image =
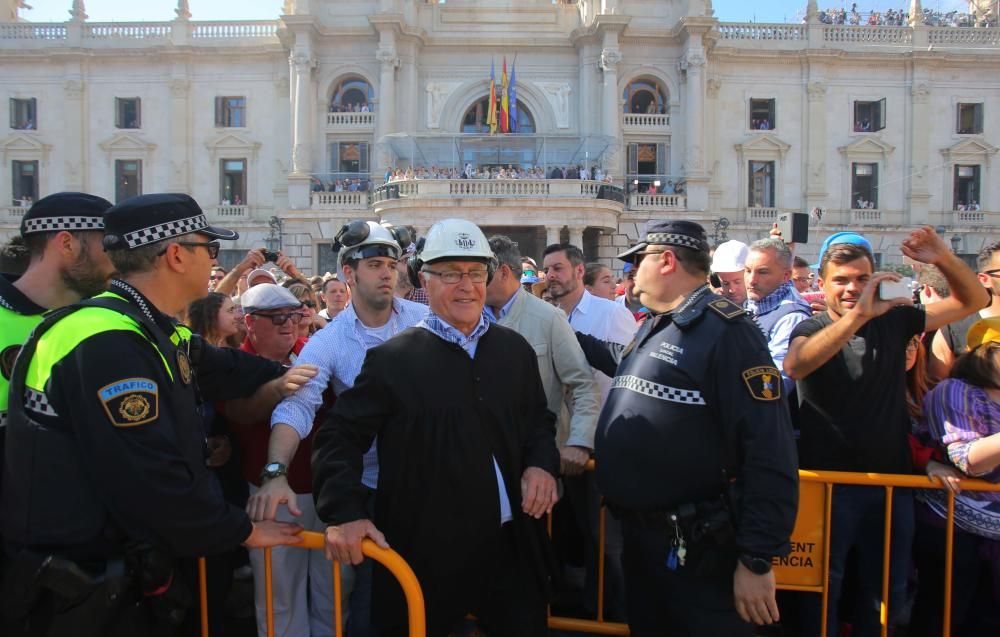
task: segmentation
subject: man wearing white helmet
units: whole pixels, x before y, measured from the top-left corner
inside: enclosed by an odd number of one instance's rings
[[[296,503],[296,494],[288,485],[286,473],[300,442],[308,436],[324,402],[323,394],[329,388],[338,396],[353,385],[369,349],[388,340],[401,331],[420,322],[427,313],[427,306],[393,297],[397,278],[396,263],[410,238],[401,236],[397,229],[374,222],[358,220],[343,226],[335,240],[334,249],[338,251],[338,268],[351,290],[351,303],[326,326],[312,337],[299,356],[298,363],[310,363],[317,366],[318,374],[298,393],[295,401],[281,401],[272,414],[267,464],[261,468],[261,488],[249,499],[248,510],[253,520],[273,520],[282,504],[296,517],[301,513]],[[351,635],[369,635],[370,613],[369,601],[371,565],[370,560],[357,570],[348,616]],[[378,461],[373,445],[364,456],[361,488],[365,501],[371,503],[378,480]]]
[[[749,250],[748,246],[740,241],[730,240],[719,245],[714,251],[711,265],[712,285],[720,289],[718,293],[742,308],[747,299],[747,294],[744,277],[745,265]]]
[[[434,225],[407,269],[415,284],[427,288],[431,314],[416,327],[369,351],[355,385],[340,396],[314,440],[313,469],[317,512],[329,525],[326,534],[327,555],[344,563],[360,563],[362,539],[370,538],[383,547],[390,545],[412,566],[425,596],[429,636],[444,637],[470,612],[478,618],[487,634],[495,637],[547,635],[545,601],[547,539],[543,519],[556,500],[556,481],[560,459],[555,443],[554,415],[548,410],[534,350],[518,333],[483,318],[487,284],[496,270],[496,261],[481,230],[469,221],[448,218]],[[406,608],[399,588],[386,571],[379,570],[373,584],[374,620],[381,636],[406,633]],[[380,472],[373,517],[369,514],[362,485],[362,457],[377,435]]]

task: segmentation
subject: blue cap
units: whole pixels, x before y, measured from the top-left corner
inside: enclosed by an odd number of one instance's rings
[[[627,262],[624,266],[623,272],[626,274],[632,271],[634,268],[633,264],[631,262]]]
[[[520,280],[521,284],[533,284],[539,282],[539,277],[531,275],[523,274],[522,275]]]
[[[819,269],[824,255],[832,245],[841,244],[849,244],[858,245],[866,249],[871,256],[875,253],[870,242],[860,234],[852,232],[839,232],[831,235],[825,239],[821,246],[817,262],[809,266],[814,269]]]

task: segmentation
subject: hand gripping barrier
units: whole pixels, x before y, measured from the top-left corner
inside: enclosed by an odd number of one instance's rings
[[[425,637],[426,631],[424,598],[420,585],[412,570],[399,554],[390,549],[382,549],[369,539],[362,541],[362,551],[364,555],[378,562],[393,574],[402,588],[407,604],[409,632],[409,637]],[[274,637],[274,625],[272,587],[271,548],[266,548],[264,553],[265,561],[265,586],[267,602],[266,612],[268,637]],[[201,614],[201,637],[209,637],[207,592],[205,558],[199,558],[199,579]],[[334,623],[339,633],[344,624],[341,603],[341,582],[339,562],[332,562],[334,587]],[[314,532],[302,532],[303,543],[287,548],[307,550],[324,550],[325,542],[325,534]]]

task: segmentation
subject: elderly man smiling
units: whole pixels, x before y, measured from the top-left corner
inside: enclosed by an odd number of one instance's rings
[[[353,387],[342,394],[314,441],[314,490],[319,514],[327,524],[327,556],[348,564],[361,562],[361,541],[367,537],[397,550],[414,569],[425,594],[429,636],[444,636],[470,612],[476,614],[489,636],[546,635],[544,553],[548,543],[541,517],[554,505],[560,458],[555,444],[554,415],[548,410],[534,350],[518,333],[483,319],[487,284],[497,269],[496,260],[480,228],[467,221],[447,218],[431,228],[421,249],[407,265],[414,284],[426,287],[431,312],[423,322],[370,351]],[[406,634],[406,616],[400,590],[385,571],[378,571],[373,586],[373,617],[380,635]],[[369,520],[361,484],[362,458],[376,436],[380,470],[373,520]]]

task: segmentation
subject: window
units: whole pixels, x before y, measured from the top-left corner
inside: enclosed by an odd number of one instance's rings
[[[750,99],[750,130],[771,130],[776,128],[775,107],[776,99]]]
[[[885,128],[886,108],[886,101],[885,98],[877,101],[854,101],[854,132],[872,132],[881,130]]]
[[[13,205],[18,205],[27,206],[38,199],[38,161],[22,161],[12,160],[12,185]]]
[[[215,112],[215,126],[231,128],[246,126],[246,101],[245,97],[216,97]]]
[[[489,112],[488,105],[489,101],[488,96],[484,96],[480,101],[470,107],[463,118],[461,132],[478,134],[489,133],[490,126],[487,120]],[[522,101],[516,100],[517,114],[517,124],[515,133],[535,133],[535,125],[533,117]],[[499,119],[499,99],[497,115]]]
[[[650,114],[665,114],[667,110],[667,92],[653,79],[639,79],[630,83],[625,89],[623,96],[625,113]]]
[[[957,113],[957,134],[983,134],[983,103],[959,103]]]
[[[774,182],[775,168],[775,161],[749,161],[749,207],[758,208],[771,208],[776,207],[775,200],[775,186]]]
[[[656,181],[660,181],[660,187],[654,191],[663,194],[673,194],[677,192],[674,180],[668,176],[667,159],[669,148],[667,144],[639,143],[628,143],[627,150],[629,190],[641,193],[649,192],[651,187],[655,187]]]
[[[955,165],[954,170],[954,210],[964,210],[973,211],[980,210],[980,165]]]
[[[115,98],[115,127],[121,129],[137,129],[141,127],[141,105],[140,98]]]
[[[851,209],[878,209],[878,165],[873,163],[852,163],[852,184]]]
[[[221,159],[220,164],[220,201],[222,205],[244,205],[246,201],[246,190],[247,182],[246,167],[247,163],[245,159]]]
[[[338,84],[332,95],[329,106],[329,112],[374,112],[374,88],[366,81],[359,78],[348,78]]]
[[[10,128],[18,130],[32,130],[37,129],[37,123],[36,98],[23,99],[10,98]]]
[[[116,204],[128,198],[142,194],[141,183],[141,176],[142,162],[139,160],[115,160],[115,174],[116,184],[115,186]]]

